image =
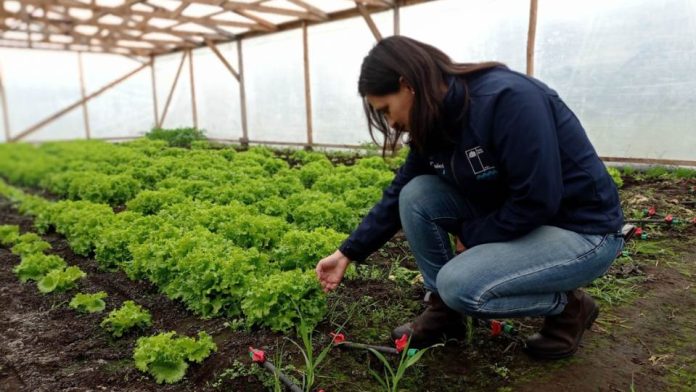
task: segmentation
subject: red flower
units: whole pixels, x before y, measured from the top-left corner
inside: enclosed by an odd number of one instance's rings
[[[653,216],[656,214],[656,208],[653,206],[648,209],[648,216],[652,217]]]
[[[332,342],[335,346],[336,345],[343,343],[345,340],[345,335],[342,333],[330,333],[330,334],[332,337]]]
[[[401,352],[407,347],[408,343],[408,336],[404,333],[401,338],[396,340],[395,339],[395,344],[397,352]]]
[[[254,349],[254,348],[250,346],[249,348],[249,352],[250,356],[255,363],[264,363],[266,360],[265,352],[261,350]]]
[[[664,218],[665,222],[670,223],[674,222],[673,221],[673,217],[672,214],[669,214]]]
[[[502,324],[501,322],[496,320],[492,320],[491,323],[491,336],[496,337],[494,336],[498,336],[502,334]]]
[[[643,229],[641,227],[637,227],[639,228],[636,228],[634,235],[639,236],[643,233]]]

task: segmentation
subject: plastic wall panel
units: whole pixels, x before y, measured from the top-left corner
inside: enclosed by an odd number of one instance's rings
[[[539,4],[536,63],[537,75],[557,90],[582,121],[599,154],[605,156],[662,159],[696,160],[696,74],[696,0],[615,0],[610,2],[595,0],[579,2],[541,0]]]
[[[190,76],[188,59],[186,57],[163,124],[163,128],[169,128],[188,127],[193,126],[193,114],[191,104]],[[168,96],[176,75],[183,53],[179,52],[174,54],[161,56],[157,57],[155,63],[155,73],[157,97],[158,109],[158,118],[162,118]]]
[[[402,8],[400,14],[401,34],[430,44],[444,51],[456,62],[501,61],[511,68],[522,72],[526,71],[526,54],[527,36],[530,2],[520,0],[491,0],[487,1],[471,0],[441,0]]]
[[[310,27],[308,40],[312,102],[314,142],[319,143],[344,144],[355,145],[371,141],[362,102],[357,89],[360,70],[363,59],[376,42],[364,19],[360,17]],[[383,36],[393,35],[393,15],[391,11],[372,15],[374,21]]]
[[[15,49],[0,49],[0,66],[2,70],[12,136],[17,134],[81,99],[76,53],[67,52]],[[41,129],[42,137],[48,140],[84,137],[84,125],[79,108]],[[34,136],[25,140],[36,139]]]
[[[210,48],[194,50],[194,69],[198,122],[199,128],[204,129],[207,137],[222,139],[239,139],[242,135],[242,130],[239,83]],[[238,72],[238,63],[236,43],[218,45],[217,48],[234,70]]]
[[[297,142],[305,142],[307,138],[303,59],[302,30],[298,29],[245,40],[242,45],[247,106],[248,131],[250,140]]]
[[[97,138],[139,136],[150,130],[155,124],[150,68],[146,67],[126,80],[107,90],[97,97],[92,99],[87,103],[89,116],[91,136]],[[122,56],[103,54],[83,54],[83,65],[86,94],[92,93],[131,72],[143,64]]]

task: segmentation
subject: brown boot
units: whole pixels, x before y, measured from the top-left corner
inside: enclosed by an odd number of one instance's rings
[[[592,298],[581,290],[577,289],[566,293],[568,302],[561,314],[546,317],[541,331],[527,338],[525,350],[529,355],[539,359],[559,359],[571,356],[576,352],[585,329],[589,329],[599,314],[599,309]]]
[[[414,321],[407,323],[396,328],[392,332],[392,338],[396,340],[402,337],[404,334],[411,337],[410,347],[415,348],[422,348],[450,337],[456,336],[462,333],[465,327],[462,322],[462,315],[454,310],[450,309],[441,299],[437,293],[427,292],[424,301],[427,306],[424,312],[419,315]]]

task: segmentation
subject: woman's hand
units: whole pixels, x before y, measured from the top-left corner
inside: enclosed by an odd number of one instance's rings
[[[350,262],[350,261],[339,249],[331,255],[319,261],[315,269],[316,273],[324,292],[328,292],[334,290],[341,281]]]

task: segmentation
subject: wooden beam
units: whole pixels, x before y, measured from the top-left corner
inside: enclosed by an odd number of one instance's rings
[[[286,0],[305,9],[309,12],[315,15],[322,20],[328,20],[329,18],[328,14],[327,14],[320,9],[311,5],[306,2],[302,0]]]
[[[302,11],[297,11],[297,10],[252,3],[244,3],[233,1],[207,0],[185,0],[190,3],[194,3],[218,6],[224,9],[235,12],[240,12],[252,11],[271,14],[296,17],[301,19],[310,20],[321,20],[322,18],[310,12]]]
[[[528,31],[527,52],[527,76],[534,76],[534,62],[535,42],[536,32],[537,18],[538,0],[530,0],[530,10]]]
[[[382,41],[382,36],[379,30],[371,17],[369,12],[365,6],[361,3],[357,2],[356,5],[360,13],[366,22],[377,42]]]
[[[182,55],[180,63],[178,67],[176,75],[167,98],[163,112],[160,120],[157,125],[158,129],[162,127],[168,111],[169,106],[179,78],[181,71],[183,67],[184,61],[186,58],[186,51]]]
[[[3,76],[2,69],[0,69],[0,99],[2,107],[3,115],[3,122],[5,137],[5,141],[8,142],[11,140],[10,131],[9,114],[7,102],[7,98],[5,92],[3,80]]]
[[[191,49],[188,50],[189,63],[190,83],[192,112],[194,128],[198,128],[197,111],[195,92],[195,82],[194,73],[193,58],[193,54]]]
[[[154,117],[154,123],[157,127],[159,117],[158,112],[158,105],[156,89],[156,85],[155,62],[155,57],[151,55],[150,59],[151,79],[152,89],[153,101]]]
[[[235,78],[238,82],[240,81],[240,77],[239,73],[236,72],[229,63],[219,51],[216,46],[212,41],[208,40],[206,40],[206,44],[220,60]]]
[[[307,145],[311,148],[313,144],[313,132],[312,109],[311,97],[310,78],[309,60],[308,43],[308,38],[307,23],[305,22],[302,29],[303,37],[303,53],[304,75],[305,98],[306,110],[307,140]]]
[[[87,102],[85,99],[85,92],[84,73],[83,69],[82,52],[77,52],[78,60],[78,66],[80,86],[81,97],[83,101],[82,105],[83,107],[83,117],[85,129],[86,137],[89,140],[91,137],[91,132],[88,113]]]
[[[247,144],[249,139],[248,136],[246,103],[245,86],[244,80],[243,61],[242,40],[237,40],[238,59],[239,79],[240,99],[241,117],[243,136],[241,140],[242,144]]]
[[[104,92],[118,84],[126,80],[140,71],[149,64],[144,64],[134,70],[103,87],[97,91],[74,103],[34,125],[12,138],[11,141],[16,141],[20,140],[44,126],[57,119],[91,99],[100,95]]]

